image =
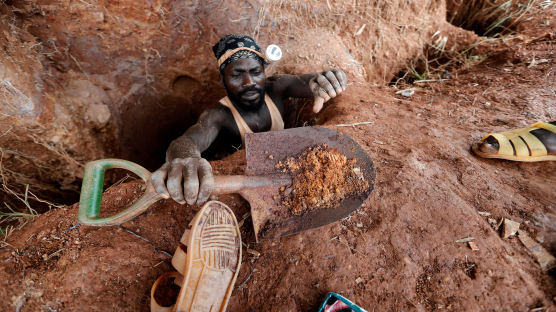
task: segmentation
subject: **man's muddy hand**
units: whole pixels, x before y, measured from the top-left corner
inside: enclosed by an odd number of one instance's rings
[[[324,103],[340,94],[346,89],[347,83],[347,79],[345,74],[342,70],[338,69],[330,69],[317,74],[309,81],[309,85],[313,94],[315,98],[313,106],[313,111],[317,114],[322,108]]]
[[[201,204],[208,200],[213,188],[214,180],[211,167],[206,159],[194,157],[178,158],[174,159],[170,162],[166,162],[161,168],[154,172],[151,178],[156,192],[162,195],[166,198],[171,198],[181,204],[185,204],[186,202],[190,205],[197,204]]]

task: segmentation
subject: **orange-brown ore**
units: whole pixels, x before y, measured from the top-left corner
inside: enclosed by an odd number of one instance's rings
[[[282,204],[289,207],[293,214],[299,215],[311,210],[329,207],[337,207],[343,199],[362,193],[370,186],[364,178],[360,168],[356,167],[356,159],[348,159],[342,153],[323,144],[308,149],[296,157],[290,157],[276,165],[277,169],[292,174],[292,185],[280,191]]]

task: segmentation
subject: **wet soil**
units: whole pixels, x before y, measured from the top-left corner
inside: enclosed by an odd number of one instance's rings
[[[278,163],[276,167],[283,172],[288,172],[292,177],[292,185],[280,188],[281,204],[286,207],[295,215],[300,215],[309,211],[328,207],[333,208],[338,206],[343,199],[366,192],[370,184],[364,179],[360,168],[356,167],[356,159],[349,159],[337,150],[329,148],[324,144],[307,149],[296,157],[289,157],[285,160]]]
[[[355,139],[372,158],[377,170],[375,189],[362,207],[343,220],[290,237],[255,243],[247,202],[236,195],[220,196],[220,200],[230,206],[242,224],[242,238],[247,247],[261,254],[244,252],[241,270],[228,307],[228,311],[314,311],[329,290],[339,293],[371,311],[556,311],[556,279],[554,273],[542,271],[517,237],[501,238],[495,224],[503,217],[522,223],[521,228],[551,253],[556,254],[556,162],[525,163],[479,158],[470,153],[469,147],[486,133],[525,127],[539,120],[556,120],[555,36],[553,28],[539,27],[530,35],[491,42],[483,50],[486,60],[479,65],[452,73],[451,80],[407,85],[416,91],[409,99],[397,94],[394,87],[352,83],[342,95],[329,103],[318,117],[319,124],[339,130]],[[120,227],[77,227],[77,206],[53,210],[44,214],[10,237],[8,246],[0,250],[0,307],[1,311],[149,311],[149,288],[159,275],[171,269],[170,259],[182,233],[198,208],[161,200],[144,214]],[[140,182],[126,182],[109,190],[105,196],[106,203],[124,205],[141,191]],[[240,174],[246,165],[241,153],[235,153],[231,159],[212,162],[217,174]],[[479,251],[455,241],[471,235]],[[351,123],[360,123],[351,127],[337,126]]]

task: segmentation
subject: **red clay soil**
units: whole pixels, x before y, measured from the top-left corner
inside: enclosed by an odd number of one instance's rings
[[[280,188],[281,204],[295,215],[301,215],[311,210],[329,207],[338,207],[342,200],[351,196],[362,194],[369,189],[369,184],[364,178],[359,168],[355,166],[356,160],[348,158],[337,150],[329,148],[324,144],[309,148],[300,155],[289,157],[275,166],[283,172],[288,172],[292,177],[292,185]]]
[[[396,94],[394,88],[352,84],[319,115],[319,122],[353,137],[373,159],[377,170],[375,189],[360,209],[341,221],[290,237],[255,243],[250,218],[246,219],[242,227],[243,240],[250,249],[260,252],[260,256],[245,252],[240,274],[229,304],[228,311],[315,311],[327,292],[336,291],[370,311],[529,311],[555,311],[556,281],[554,275],[541,271],[538,264],[516,237],[502,239],[493,224],[503,217],[522,223],[521,228],[553,254],[556,250],[556,162],[524,163],[477,158],[469,152],[469,147],[486,133],[528,126],[538,120],[556,120],[555,37],[548,35],[533,40],[529,37],[490,44],[486,62],[455,74],[452,80],[414,85],[415,94],[408,99]],[[0,306],[2,311],[149,311],[149,288],[159,275],[171,269],[170,257],[162,251],[172,254],[184,229],[198,208],[162,201],[124,227],[150,241],[150,243],[118,227],[95,228],[82,225],[76,228],[76,206],[51,211],[42,215],[9,238],[9,246],[0,250]],[[111,188],[104,197],[107,203],[122,205],[140,194],[139,182],[130,182]],[[222,174],[240,173],[245,164],[239,152],[232,159],[214,162],[215,172]],[[240,221],[248,210],[248,204],[237,195],[219,197],[234,210]],[[472,236],[480,251],[473,251],[465,244],[455,240]],[[338,127],[334,125],[372,121],[352,127]]]

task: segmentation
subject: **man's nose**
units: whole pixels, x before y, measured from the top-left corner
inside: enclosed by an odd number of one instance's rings
[[[243,80],[242,85],[247,88],[252,87],[256,85],[254,81],[251,76],[252,75],[247,74],[243,76]]]

